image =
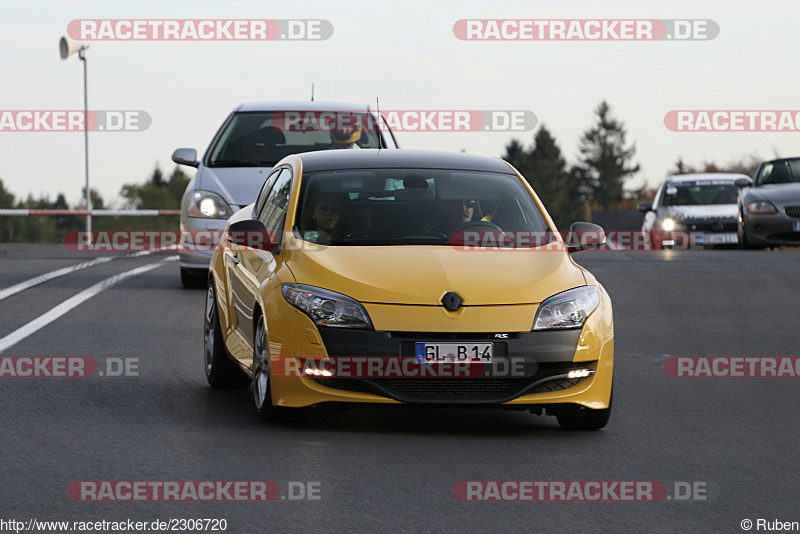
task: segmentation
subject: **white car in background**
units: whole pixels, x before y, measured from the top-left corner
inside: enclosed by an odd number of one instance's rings
[[[268,178],[273,179],[272,167],[287,155],[336,148],[397,148],[397,143],[385,120],[381,116],[379,128],[377,113],[368,106],[348,103],[309,101],[283,101],[241,104],[226,118],[202,159],[198,159],[196,150],[192,148],[179,148],[173,154],[172,159],[176,163],[197,168],[197,172],[186,188],[181,204],[180,228],[188,241],[198,232],[210,231],[218,235],[224,230],[227,219],[238,210],[254,202]],[[371,124],[371,128],[365,127],[359,132],[347,131],[342,140],[342,132],[323,128],[298,129],[284,128],[284,119],[290,111],[319,118],[322,113],[363,117],[362,125]],[[205,287],[213,247],[183,247],[179,250],[181,281],[185,287]]]
[[[750,181],[744,174],[727,173],[682,174],[670,177],[660,186],[652,203],[639,204],[639,210],[645,213],[642,229],[645,232],[655,231],[661,234],[663,248],[694,245],[707,247],[718,246],[733,246],[737,245],[738,209],[737,202],[739,191],[736,180],[744,179]],[[693,241],[689,243],[677,242],[686,236]]]

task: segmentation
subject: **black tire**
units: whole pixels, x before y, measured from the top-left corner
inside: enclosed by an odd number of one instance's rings
[[[206,285],[208,278],[208,271],[187,269],[181,267],[180,270],[181,282],[184,288],[188,288],[193,289],[206,287]]]
[[[579,415],[561,415],[557,416],[558,422],[562,429],[569,430],[580,430],[584,431],[591,430],[598,430],[604,428],[608,423],[610,419],[613,401],[613,388],[612,390],[608,409],[591,410],[587,410],[583,413]]]
[[[209,385],[215,388],[235,388],[239,389],[246,388],[249,383],[248,378],[242,369],[230,359],[225,348],[218,313],[214,284],[211,280],[208,285],[206,305],[204,316],[204,359],[206,375]]]
[[[261,419],[273,421],[285,419],[290,409],[273,405],[270,385],[271,379],[269,355],[263,318],[259,315],[256,320],[256,325],[253,347],[253,376],[251,387],[256,413]]]
[[[746,233],[744,221],[742,213],[740,211],[739,216],[740,222],[737,227],[738,233],[738,237],[737,248],[741,250],[745,250],[750,248]]]
[[[751,243],[747,236],[745,223],[743,222],[738,225],[738,240],[737,247],[741,250],[764,249],[764,246],[756,246]]]

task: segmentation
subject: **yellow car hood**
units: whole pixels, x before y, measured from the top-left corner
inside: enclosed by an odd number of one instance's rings
[[[417,245],[411,246],[336,246],[322,247],[307,245],[301,250],[294,250],[288,264],[298,283],[321,287],[344,294],[364,303],[439,305],[442,297],[447,291],[454,291],[461,297],[465,306],[538,303],[554,294],[586,283],[581,269],[576,266],[565,251],[521,249],[466,251],[450,247]]]

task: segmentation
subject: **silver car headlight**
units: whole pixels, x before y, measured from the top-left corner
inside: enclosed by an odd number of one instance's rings
[[[282,293],[287,302],[306,314],[319,326],[357,328],[364,328],[371,329],[372,325],[367,313],[363,306],[355,300],[339,293],[316,287],[302,284],[284,283],[282,287]]]
[[[225,200],[219,195],[210,191],[196,190],[192,195],[189,202],[188,213],[188,217],[197,217],[223,219],[229,218],[232,214],[232,210]]]
[[[548,298],[539,306],[534,323],[533,330],[564,329],[582,327],[586,319],[598,306],[600,302],[600,295],[597,286],[584,286],[565,291]]]

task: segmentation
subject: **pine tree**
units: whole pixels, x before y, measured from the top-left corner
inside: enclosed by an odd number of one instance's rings
[[[510,163],[521,173],[534,189],[557,226],[565,230],[571,223],[585,218],[585,196],[580,179],[568,172],[565,158],[555,139],[546,127],[542,126],[535,136],[531,149],[526,149],[518,140],[512,140],[506,147],[504,159]]]
[[[160,166],[156,163],[154,170],[148,182],[153,185],[159,187],[167,186],[167,182],[164,180],[162,170],[161,172]]]
[[[634,145],[628,146],[626,139],[627,133],[623,123],[612,115],[608,103],[603,101],[595,111],[596,123],[582,135],[580,147],[580,165],[585,171],[591,186],[593,204],[603,209],[613,208],[623,200],[623,184],[626,179],[639,171],[639,165],[632,163],[636,151]]]

